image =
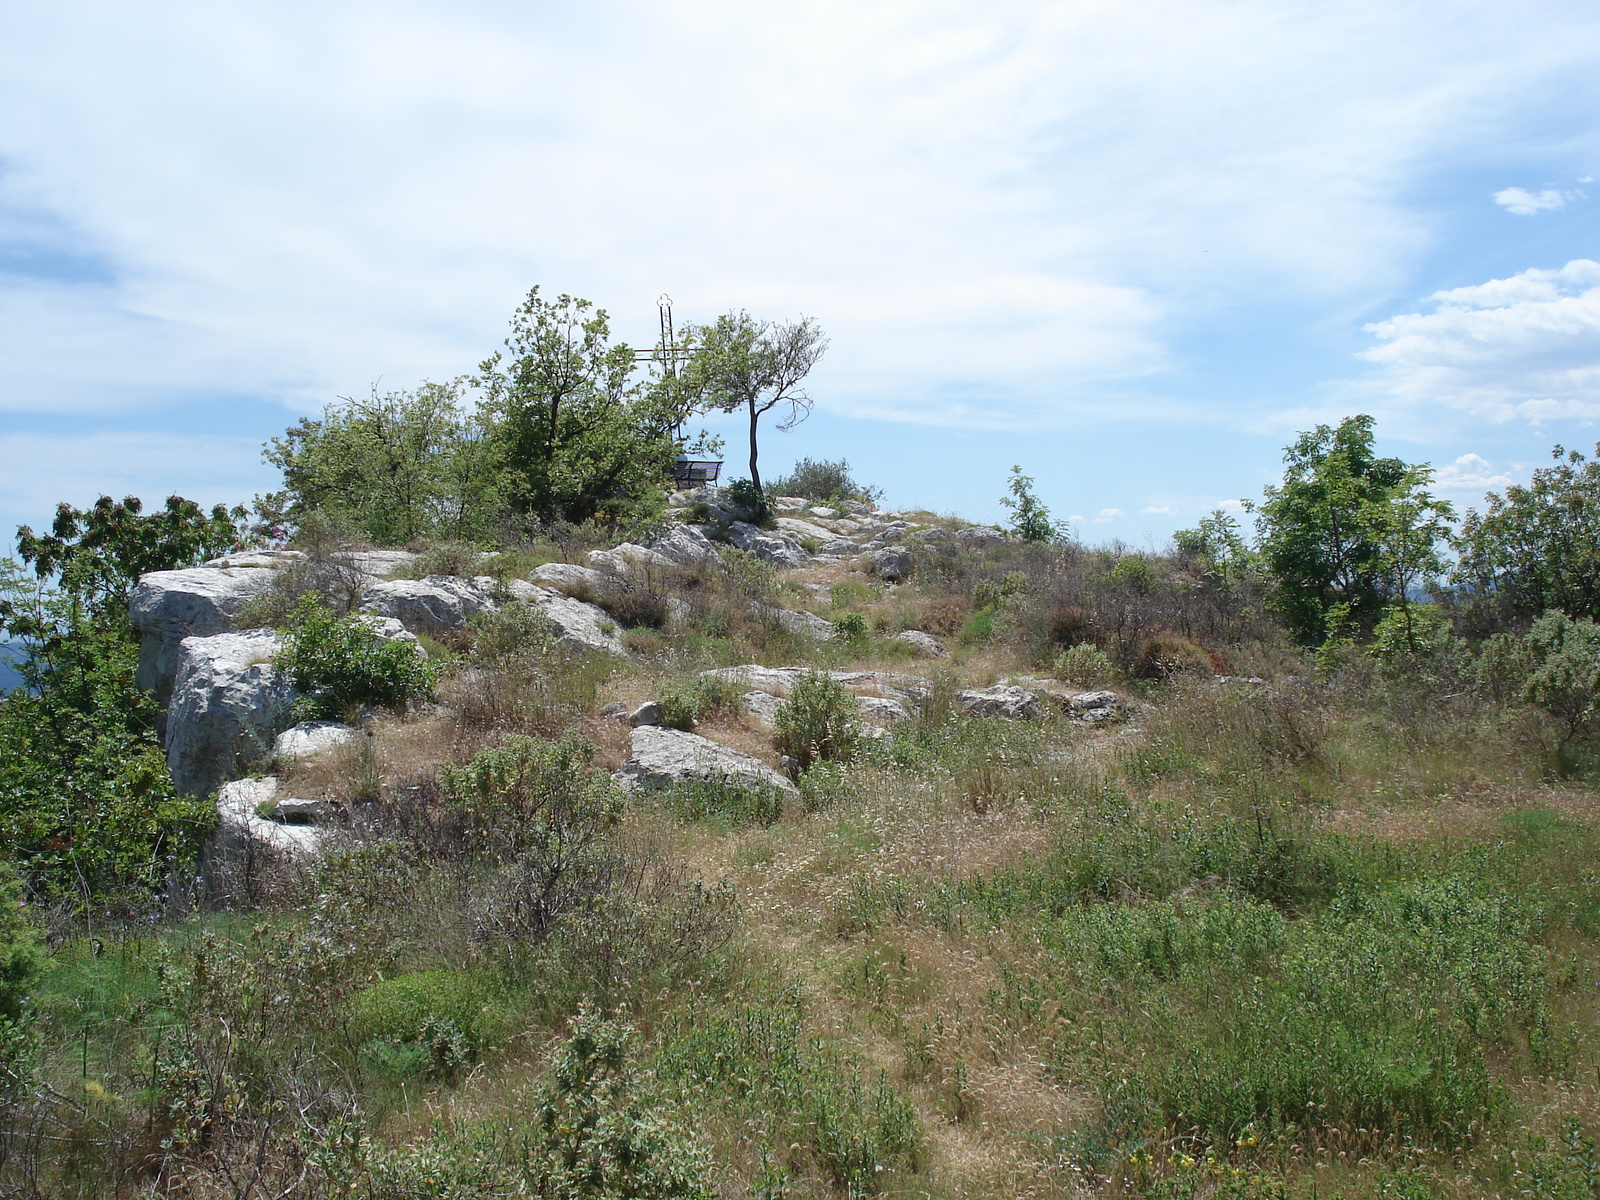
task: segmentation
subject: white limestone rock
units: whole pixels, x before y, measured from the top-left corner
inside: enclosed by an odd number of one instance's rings
[[[187,637],[206,637],[230,631],[234,618],[248,602],[266,594],[271,589],[275,571],[258,567],[203,568],[148,573],[141,577],[130,598],[130,622],[141,642],[136,680],[139,687],[155,692],[159,704],[167,705],[178,668],[180,643]]]
[[[790,536],[769,534],[755,526],[743,521],[734,521],[728,527],[726,540],[737,548],[758,557],[785,567],[799,567],[810,561],[810,555]]]
[[[308,721],[296,724],[278,735],[273,744],[273,757],[281,763],[307,758],[350,743],[361,736],[358,730],[344,723],[332,721]]]
[[[834,539],[834,531],[807,520],[791,517],[779,516],[775,523],[779,531],[796,539],[812,539],[820,543]]]
[[[624,656],[629,653],[621,640],[615,623],[600,607],[520,580],[508,584],[508,590],[514,599],[535,608],[550,621],[554,635],[560,643],[574,649]]]
[[[891,583],[900,581],[910,573],[912,563],[909,551],[903,546],[895,545],[872,550],[862,555],[861,564],[865,570]]]
[[[361,611],[380,616],[396,618],[409,630],[437,636],[462,629],[471,617],[495,611],[499,606],[488,592],[474,582],[454,576],[431,575],[421,580],[383,580],[374,582],[365,589]]]
[[[1017,720],[1033,720],[1039,715],[1038,694],[1016,685],[997,684],[986,688],[964,690],[958,693],[957,700],[963,715],[977,717],[988,717]]]
[[[324,846],[328,831],[318,827],[311,815],[299,812],[298,807],[313,802],[279,797],[280,781],[268,777],[239,779],[221,785],[216,800],[217,825],[201,856],[202,870],[213,903],[250,900],[252,887],[276,867],[300,865],[316,856]],[[277,820],[280,811],[294,820]]]
[[[253,550],[230,554],[206,561],[203,565],[207,568],[217,569],[224,568],[259,568],[276,569],[305,559],[305,553],[294,550]]]
[[[989,526],[974,526],[955,531],[952,537],[958,543],[964,546],[986,546],[1004,541],[1006,537],[1005,533],[997,528]]]
[[[838,636],[838,630],[831,622],[817,615],[802,611],[785,609],[774,606],[758,604],[752,607],[752,611],[763,620],[773,622],[788,632],[816,641],[832,641]]]
[[[270,661],[281,646],[281,639],[270,630],[183,638],[167,716],[166,737],[168,764],[176,788],[183,794],[205,795],[267,759],[278,732],[289,724],[289,710],[295,695],[291,683]]]
[[[660,789],[676,783],[726,781],[744,787],[778,791],[790,798],[798,798],[796,786],[781,774],[758,759],[695,734],[657,726],[641,726],[631,731],[630,757],[613,776],[624,789],[636,793]]]
[[[876,693],[905,705],[920,703],[932,694],[931,682],[923,677],[892,672],[872,671],[831,671],[823,672],[854,693]],[[797,667],[768,667],[755,664],[705,670],[701,675],[721,679],[750,690],[763,691],[785,698],[797,680],[810,669]]]
[[[859,553],[863,547],[858,543],[844,538],[832,538],[821,545],[816,552],[817,556],[833,558],[853,556]]]
[[[618,573],[565,563],[547,563],[536,568],[530,575],[530,581],[535,584],[585,602],[610,599],[622,591]]]
[[[932,658],[943,657],[946,653],[944,646],[932,635],[920,630],[907,630],[896,634],[893,640],[905,643],[913,648],[922,656]]]
[[[652,544],[651,550],[680,566],[691,566],[702,562],[715,561],[718,556],[716,547],[702,529],[693,525],[678,524],[668,527]]]

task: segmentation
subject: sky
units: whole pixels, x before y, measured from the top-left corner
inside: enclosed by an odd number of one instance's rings
[[[379,3],[0,2],[0,529],[47,524],[58,500],[85,506],[101,493],[243,502],[276,485],[261,443],[336,399],[460,376],[495,350],[529,287],[594,299],[623,340],[650,345],[664,294],[681,324],[740,308],[769,319],[815,318],[830,337],[806,423],[762,439],[763,475],[805,456],[846,460],[889,504],[994,520],[1013,464],[1083,540],[1159,548],[1172,532],[1273,482],[1296,431],[1370,412],[1382,452],[1435,465],[1439,492],[1462,506],[1529,474],[1557,443],[1591,452],[1600,438],[1600,15],[1593,2],[1370,2],[915,2]],[[725,421],[730,475],[742,475],[738,425]]]

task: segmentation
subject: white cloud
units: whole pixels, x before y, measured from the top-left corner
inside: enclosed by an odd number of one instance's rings
[[[1383,343],[1361,355],[1382,367],[1377,384],[1394,398],[1413,404],[1444,404],[1499,421],[1519,417],[1535,424],[1558,418],[1600,417],[1600,262],[1578,258],[1555,270],[1531,269],[1511,277],[1433,294],[1434,311],[1403,314],[1365,327]]]
[[[1156,515],[1177,516],[1178,509],[1168,506],[1149,505],[1142,509],[1142,513],[1148,515]]]
[[[1086,519],[1082,514],[1073,514],[1066,518],[1066,519],[1069,524],[1080,524],[1085,523]]]
[[[1434,482],[1438,489],[1449,491],[1470,491],[1479,492],[1506,487],[1513,482],[1510,475],[1495,470],[1490,462],[1476,453],[1466,453],[1437,471]]]
[[[1098,515],[1094,519],[1095,523],[1107,523],[1120,518],[1125,515],[1122,510],[1114,507],[1107,507],[1100,509]]]
[[[489,3],[224,6],[176,1],[152,7],[80,2],[0,8],[1,204],[45,212],[107,259],[112,280],[10,308],[0,390],[10,408],[136,411],[167,388],[227,387],[308,407],[382,377],[396,385],[468,369],[495,345],[518,295],[534,281],[606,302],[625,336],[651,337],[655,296],[670,290],[684,316],[707,316],[729,306],[817,316],[834,337],[816,392],[835,411],[959,425],[1062,426],[1065,414],[1127,413],[1101,399],[1175,366],[1170,327],[1182,312],[1250,302],[1348,303],[1398,281],[1427,232],[1403,196],[1448,151],[1500,140],[1513,97],[1592,60],[1589,17],[1521,21],[1486,4],[1444,27],[1426,9],[1214,3],[1055,4],[820,0],[770,8],[717,0],[560,7]]]
[[[1581,196],[1579,192],[1548,189],[1535,193],[1519,187],[1509,187],[1493,194],[1494,201],[1512,213],[1518,215],[1534,215],[1541,211],[1562,209],[1570,201]]]

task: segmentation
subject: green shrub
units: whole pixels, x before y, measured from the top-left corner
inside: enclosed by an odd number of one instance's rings
[[[443,575],[470,578],[480,573],[479,569],[485,558],[485,553],[472,543],[447,540],[429,543],[412,562],[401,564],[390,572],[390,578],[415,579],[419,580],[431,575]]]
[[[388,1075],[401,1076],[413,1074],[451,1076],[477,1059],[484,1047],[501,1033],[492,991],[486,981],[458,971],[437,970],[403,975],[377,982],[353,996],[349,1004],[351,1036],[362,1048],[362,1056]]]
[[[854,612],[847,612],[834,619],[832,623],[835,630],[840,637],[849,640],[864,638],[870,630],[866,617],[862,614]]]
[[[8,862],[0,861],[0,1067],[4,1067],[20,1048],[20,1038],[28,999],[45,963],[41,933],[21,900],[22,886],[16,870]]]
[[[1052,672],[1061,680],[1089,688],[1100,688],[1108,686],[1114,681],[1115,675],[1111,661],[1103,650],[1091,643],[1082,643],[1070,647],[1056,658]]]
[[[333,615],[311,596],[302,597],[275,661],[302,694],[296,713],[303,719],[330,718],[348,719],[362,705],[374,705],[403,711],[412,702],[430,696],[436,682],[436,670],[411,643],[383,639],[369,624],[357,617]]]
[[[728,484],[724,490],[725,499],[736,509],[743,520],[763,528],[770,528],[774,522],[774,516],[763,490],[747,479],[739,479]]]
[[[537,1195],[559,1200],[634,1198],[641,1200],[712,1200],[708,1155],[692,1136],[647,1103],[637,1065],[639,1039],[631,1023],[585,1009],[574,1019],[570,1037],[555,1056],[535,1117],[535,1142],[528,1147],[523,1173]]]
[[[482,885],[474,913],[474,935],[481,941],[525,942],[543,937],[564,915],[587,908],[609,893],[625,864],[609,847],[609,834],[624,809],[625,798],[607,773],[590,767],[594,748],[578,735],[570,734],[555,743],[515,734],[479,754],[466,767],[444,767],[440,773],[441,792],[459,826],[459,839],[472,859],[501,868]]]
[[[858,704],[855,698],[841,683],[824,673],[808,671],[797,679],[788,697],[779,707],[774,718],[774,739],[780,751],[795,758],[803,771],[819,760],[847,759],[855,752],[863,736]]]
[[[1559,750],[1564,751],[1574,739],[1591,727],[1600,715],[1600,626],[1588,618],[1574,620],[1560,612],[1549,612],[1536,621],[1525,640],[1534,665],[1523,686],[1523,698],[1554,716],[1559,723],[1562,734]]]
[[[766,490],[772,495],[801,497],[816,502],[854,500],[872,504],[883,496],[879,488],[860,485],[852,478],[847,460],[815,460],[805,457],[796,462],[790,473],[770,481]]]
[[[660,692],[661,724],[670,728],[691,731],[697,723],[716,712],[733,710],[738,705],[739,691],[738,686],[717,676],[697,675],[668,681]]]

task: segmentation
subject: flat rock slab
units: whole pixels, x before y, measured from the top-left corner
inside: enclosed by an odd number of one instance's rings
[[[758,759],[695,734],[657,726],[641,726],[631,731],[630,757],[613,776],[629,792],[647,792],[686,782],[728,782],[743,787],[778,791],[788,797],[798,798],[798,790],[790,780]]]
[[[768,605],[757,604],[752,607],[752,612],[763,620],[773,622],[786,631],[816,641],[831,641],[840,635],[833,622],[809,612],[790,610]]]
[[[1036,719],[1040,712],[1038,694],[1015,685],[998,684],[985,688],[964,690],[958,693],[957,700],[963,715],[1018,720]]]
[[[893,640],[905,643],[913,648],[922,656],[932,658],[943,657],[946,653],[944,646],[932,635],[920,630],[906,630],[896,635]]]
[[[827,671],[822,673],[836,680],[853,692],[876,692],[903,705],[921,701],[931,695],[932,687],[930,681],[923,677],[890,672],[872,671]],[[755,663],[741,666],[712,669],[701,674],[742,685],[749,690],[765,691],[785,698],[797,680],[811,669],[796,667],[765,667]]]
[[[332,721],[307,721],[295,725],[279,734],[273,743],[273,755],[280,763],[307,758],[350,743],[361,736],[358,730],[344,723]]]

